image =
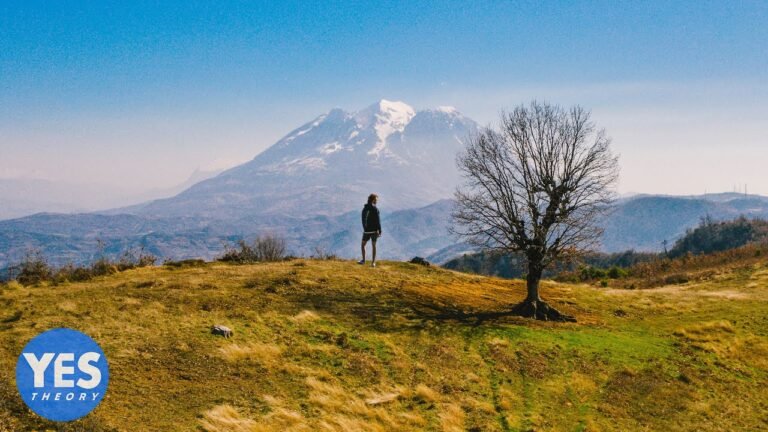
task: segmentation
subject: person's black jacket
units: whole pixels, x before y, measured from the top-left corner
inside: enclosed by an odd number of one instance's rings
[[[380,218],[379,211],[376,206],[370,204],[366,204],[363,209],[362,214],[362,223],[364,232],[376,232],[381,231]]]

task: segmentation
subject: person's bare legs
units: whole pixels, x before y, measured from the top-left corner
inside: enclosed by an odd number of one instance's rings
[[[361,244],[362,259],[362,263],[364,263],[366,259],[366,251],[365,246],[366,248],[367,241],[363,240]],[[374,252],[375,250],[375,242],[374,244]],[[374,253],[374,260],[375,258],[375,251]]]
[[[376,239],[372,239],[372,265],[375,265],[376,257]]]

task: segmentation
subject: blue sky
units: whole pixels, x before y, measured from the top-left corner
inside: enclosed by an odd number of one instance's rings
[[[33,177],[114,185],[134,190],[178,184],[196,168],[223,167],[249,159],[290,130],[334,106],[355,110],[382,98],[402,100],[418,108],[450,104],[482,123],[494,122],[498,110],[537,98],[567,105],[577,103],[593,110],[595,120],[606,128],[622,158],[621,192],[695,193],[732,189],[734,184],[749,184],[752,192],[768,194],[768,178],[762,172],[768,152],[768,2],[514,2],[508,1],[438,2],[139,2],[3,1],[0,5],[0,177]]]

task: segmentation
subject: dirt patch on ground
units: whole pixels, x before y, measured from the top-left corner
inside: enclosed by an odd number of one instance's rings
[[[727,299],[747,299],[753,297],[750,294],[742,292],[731,290],[724,291],[699,291],[698,294],[703,296],[710,297],[715,297]]]
[[[640,291],[621,289],[608,289],[603,291],[605,294],[619,296],[627,296],[638,295],[639,291],[643,294],[657,294],[673,296],[708,297],[714,297],[728,299],[748,299],[752,297],[751,293],[735,290],[708,290],[695,286],[681,286],[672,285],[662,287],[645,289]]]

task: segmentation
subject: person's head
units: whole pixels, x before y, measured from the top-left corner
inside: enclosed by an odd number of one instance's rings
[[[370,204],[374,205],[376,204],[378,199],[378,195],[374,194],[370,194],[367,201],[369,205]]]

